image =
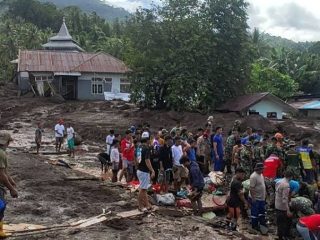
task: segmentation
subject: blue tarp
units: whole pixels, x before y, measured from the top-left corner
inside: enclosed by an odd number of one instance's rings
[[[301,107],[299,108],[302,109],[320,109],[320,101],[315,101],[308,103],[304,105]]]

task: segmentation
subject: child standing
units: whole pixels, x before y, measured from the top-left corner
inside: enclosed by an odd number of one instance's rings
[[[112,171],[113,175],[112,178],[112,182],[117,182],[117,176],[119,169],[120,158],[119,147],[119,141],[115,139],[114,139],[111,147],[110,158],[112,166]]]
[[[202,200],[201,202],[202,192],[205,185],[203,176],[200,170],[198,163],[195,161],[190,161],[187,157],[183,156],[180,160],[180,162],[185,168],[190,167],[189,176],[190,180],[190,184],[192,188],[192,192],[188,196],[191,201],[194,212],[197,216],[202,214]]]

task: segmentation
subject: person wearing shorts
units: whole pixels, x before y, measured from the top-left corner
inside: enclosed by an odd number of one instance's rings
[[[175,191],[180,191],[181,185],[183,182],[184,179],[185,181],[188,177],[188,170],[181,164],[180,163],[180,159],[182,158],[183,154],[183,152],[181,144],[181,138],[178,136],[176,136],[175,139],[175,144],[171,147],[173,163],[173,169],[172,167],[173,172],[174,188]]]
[[[130,130],[127,130],[126,132],[126,136],[121,142],[122,165],[122,170],[119,177],[119,181],[121,181],[123,177],[124,175],[126,179],[126,182],[130,182],[132,178],[133,174],[133,166],[135,153],[135,149],[133,141],[132,134]]]
[[[64,134],[65,128],[63,124],[63,120],[61,118],[55,126],[55,130],[54,128],[55,132],[56,144],[56,152],[60,152],[62,143],[63,143]]]
[[[230,222],[229,226],[230,230],[236,230],[238,220],[240,216],[240,210],[241,204],[242,202],[247,210],[248,206],[247,201],[245,200],[243,188],[242,183],[245,177],[245,173],[244,169],[238,167],[235,171],[235,175],[231,183],[230,191],[229,195],[227,199],[228,212],[227,219],[231,221]]]
[[[139,210],[143,212],[147,211],[152,210],[151,204],[150,204],[148,199],[147,190],[151,185],[151,179],[155,177],[155,172],[153,168],[152,167],[150,159],[150,149],[148,143],[149,139],[142,139],[141,142],[142,143],[141,156],[137,157],[136,159],[138,167],[137,174],[137,175],[139,182],[139,187],[138,202]],[[150,177],[150,172],[151,174],[151,178]]]

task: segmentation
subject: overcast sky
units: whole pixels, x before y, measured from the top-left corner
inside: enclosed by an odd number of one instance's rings
[[[248,10],[249,16],[249,24],[251,28],[257,27],[262,31],[269,33],[273,35],[283,37],[297,41],[320,41],[320,0],[246,0],[251,4]],[[112,5],[122,7],[133,13],[138,6],[149,7],[152,2],[151,0],[105,0]],[[155,0],[155,2],[159,2],[159,0]]]

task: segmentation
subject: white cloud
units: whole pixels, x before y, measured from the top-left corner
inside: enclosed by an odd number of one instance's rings
[[[297,41],[320,41],[320,16],[319,12],[320,8],[320,0],[247,0],[250,4],[248,11],[249,15],[249,26],[252,28],[256,27],[263,31],[271,34],[272,35],[279,36]],[[150,7],[152,3],[160,3],[161,0],[104,0],[108,3],[115,6],[124,8],[133,13],[138,7]]]
[[[320,17],[318,12],[320,9],[320,0],[247,0],[250,4],[249,11],[249,24],[251,28],[256,27],[265,32],[297,41],[320,41]]]

